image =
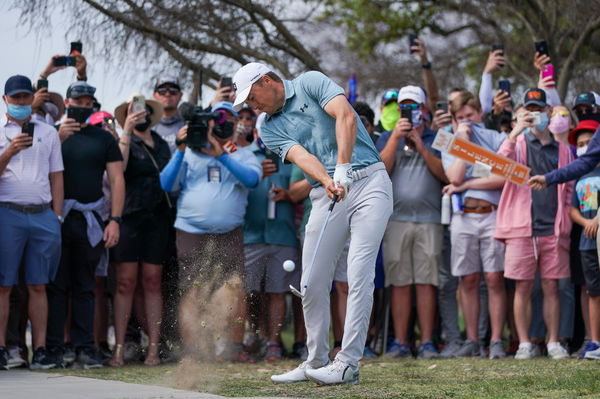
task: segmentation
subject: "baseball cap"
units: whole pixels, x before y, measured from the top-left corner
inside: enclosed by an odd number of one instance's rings
[[[265,65],[261,63],[252,62],[245,65],[236,72],[233,78],[233,86],[236,93],[236,98],[232,108],[239,111],[246,100],[253,84],[259,80],[263,76],[272,71],[271,69]]]
[[[181,90],[181,86],[177,77],[170,75],[162,75],[157,78],[157,79],[154,90],[155,91],[160,87],[164,85],[169,84],[175,86],[180,90]]]
[[[212,107],[211,112],[214,112],[221,109],[229,112],[237,118],[239,114],[235,111],[233,106],[231,102],[228,102],[222,101],[217,103]]]
[[[4,95],[11,96],[22,93],[34,94],[30,79],[25,76],[21,75],[14,75],[7,80],[5,84]]]
[[[533,88],[528,90],[525,94],[524,98],[524,102],[523,104],[525,107],[531,105],[537,105],[541,107],[547,106],[546,99],[546,94],[544,90],[536,88]]]
[[[574,99],[573,104],[573,109],[580,105],[585,105],[589,107],[600,106],[600,96],[592,91],[591,91],[581,93]]]
[[[94,95],[96,90],[96,88],[90,85],[84,81],[76,81],[69,86],[67,90],[66,97],[69,98],[78,98],[84,96],[89,96],[95,99]]]
[[[425,93],[421,87],[415,86],[409,86],[402,87],[398,93],[398,97],[397,102],[400,103],[406,100],[411,100],[419,104],[426,104],[426,97]]]
[[[391,102],[396,102],[398,98],[398,90],[396,89],[389,89],[384,92],[384,93],[381,100],[381,104],[384,106],[390,103]]]
[[[577,135],[583,131],[588,131],[595,132],[600,125],[599,121],[591,120],[581,120],[577,126],[569,132],[568,136],[568,140],[571,145],[576,146]]]

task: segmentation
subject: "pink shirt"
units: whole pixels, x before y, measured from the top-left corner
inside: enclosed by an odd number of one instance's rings
[[[50,187],[49,173],[63,171],[63,165],[60,141],[56,130],[48,124],[33,120],[35,126],[32,146],[21,151],[12,157],[4,171],[0,175],[0,202],[10,202],[25,205],[50,203],[52,199]],[[21,127],[3,115],[0,119],[0,153],[6,151],[12,139],[21,133]]]

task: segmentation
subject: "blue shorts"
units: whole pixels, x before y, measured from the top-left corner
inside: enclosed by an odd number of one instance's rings
[[[0,286],[12,286],[18,284],[20,265],[24,267],[25,285],[37,285],[46,284],[53,280],[59,266],[61,253],[61,225],[55,213],[50,209],[39,213],[27,214],[16,210],[0,207]]]

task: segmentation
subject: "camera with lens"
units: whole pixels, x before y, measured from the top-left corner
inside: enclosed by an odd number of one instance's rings
[[[205,112],[205,110],[188,102],[183,102],[179,108],[179,112],[183,119],[188,122],[188,129],[186,141],[187,145],[194,149],[198,149],[207,147],[208,141],[209,121],[213,120],[215,122],[213,126],[213,134],[217,137],[224,139],[231,137],[234,132],[234,123],[226,121],[226,114],[224,110],[218,110],[214,112]]]

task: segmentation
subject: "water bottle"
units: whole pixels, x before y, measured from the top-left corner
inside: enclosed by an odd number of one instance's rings
[[[274,189],[276,186],[272,183],[270,189],[268,193],[268,202],[267,215],[267,219],[272,220],[276,219],[276,201],[273,199],[275,194]]]
[[[451,202],[451,198],[448,194],[444,194],[442,197],[441,212],[441,224],[445,225],[449,225],[450,223]]]

